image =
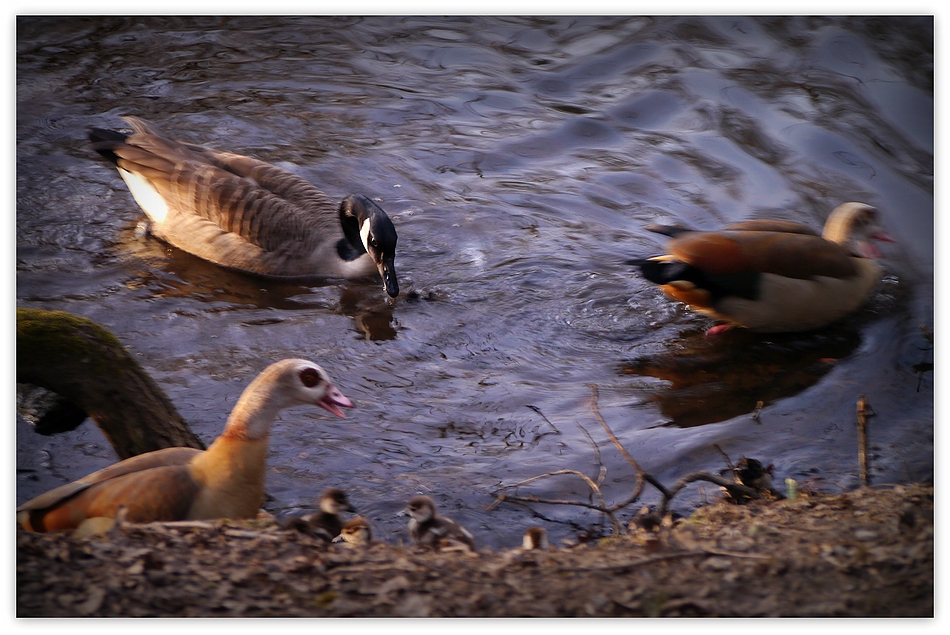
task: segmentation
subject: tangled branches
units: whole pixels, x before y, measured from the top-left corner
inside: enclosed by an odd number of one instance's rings
[[[662,495],[662,501],[656,513],[661,518],[665,516],[670,501],[691,482],[704,481],[723,487],[730,496],[737,500],[760,498],[765,491],[773,492],[770,482],[759,485],[743,484],[739,469],[733,467],[726,456],[726,460],[733,475],[733,480],[705,472],[690,473],[682,477],[670,488],[665,487],[661,482],[642,468],[623,446],[599,412],[597,386],[592,384],[590,406],[594,417],[604,430],[613,445],[633,468],[636,479],[632,492],[622,501],[612,504],[608,504],[601,488],[608,471],[601,461],[599,448],[587,430],[577,424],[592,445],[598,470],[597,478],[592,478],[577,470],[564,469],[535,476],[503,487],[496,495],[496,499],[489,507],[489,511],[505,502],[542,504],[549,505],[571,505],[590,509],[603,513],[609,521],[614,535],[625,534],[625,530],[616,513],[639,501],[646,483],[652,486]],[[533,495],[513,494],[507,492],[542,479],[565,475],[575,476],[585,483],[596,502],[545,498]]]

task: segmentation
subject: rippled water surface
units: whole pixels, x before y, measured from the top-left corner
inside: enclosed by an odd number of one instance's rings
[[[866,393],[874,410],[870,434],[874,482],[920,480],[933,474],[932,351],[919,326],[933,327],[933,23],[932,19],[683,18],[243,18],[22,18],[17,21],[17,306],[67,310],[109,327],[160,384],[199,436],[210,443],[245,385],[269,362],[292,356],[318,360],[357,407],[343,421],[303,408],[283,412],[271,436],[267,507],[274,511],[308,504],[324,486],[343,486],[385,540],[401,540],[406,519],[396,515],[410,496],[426,491],[489,546],[513,546],[526,524],[543,523],[559,538],[600,522],[597,514],[575,507],[489,505],[500,487],[554,470],[607,471],[603,493],[616,502],[629,494],[634,476],[591,412],[592,385],[602,417],[642,467],[669,485],[686,472],[723,469],[722,452],[772,462],[778,482],[791,477],[829,491],[857,486],[855,400]],[[376,199],[397,226],[401,296],[390,302],[376,279],[308,285],[264,281],[222,270],[135,231],[143,216],[114,169],[89,149],[89,127],[121,127],[127,113],[150,119],[172,136],[264,159],[296,171],[336,199],[356,191]],[[849,199],[874,204],[897,244],[887,246],[886,277],[865,309],[821,332],[771,337],[735,331],[713,341],[702,336],[711,322],[668,301],[624,262],[658,252],[663,242],[642,227],[659,221],[707,228],[755,217],[782,217],[820,228],[830,209]],[[56,437],[40,437],[17,419],[17,502],[114,461],[114,452],[93,424]],[[577,478],[561,476],[521,487],[519,493],[584,500],[586,488]],[[677,500],[684,511],[704,496],[698,486]],[[763,401],[758,422],[750,414]]]

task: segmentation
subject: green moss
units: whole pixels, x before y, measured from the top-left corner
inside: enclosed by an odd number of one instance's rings
[[[104,327],[86,318],[79,317],[66,312],[35,309],[17,308],[17,366],[39,360],[50,365],[64,359],[80,360],[89,365],[89,370],[98,374],[108,375],[115,374],[135,363],[116,337]]]

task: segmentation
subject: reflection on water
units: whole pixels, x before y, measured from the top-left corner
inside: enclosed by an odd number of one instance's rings
[[[620,365],[617,372],[663,380],[669,386],[657,389],[646,397],[645,402],[656,403],[661,413],[670,420],[671,425],[689,427],[727,420],[740,415],[752,413],[758,404],[766,406],[796,394],[816,383],[832,369],[834,364],[850,356],[860,344],[860,332],[849,324],[803,335],[797,334],[774,334],[768,337],[735,328],[719,336],[708,338],[701,331],[683,332],[670,351],[653,356],[631,360]]]
[[[344,314],[354,319],[357,330],[368,340],[390,340],[395,338],[397,333],[394,323],[392,302],[382,301],[377,297],[367,294],[365,288],[356,289],[347,284],[342,290],[340,296],[340,307]]]
[[[412,494],[427,492],[489,545],[514,545],[534,512],[550,520],[553,540],[598,519],[579,509],[486,508],[497,486],[559,469],[590,466],[590,384],[598,385],[600,410],[629,450],[663,481],[722,464],[711,444],[776,465],[777,479],[821,472],[830,487],[853,487],[853,432],[842,424],[859,392],[874,394],[877,481],[927,477],[932,473],[933,373],[921,373],[920,324],[933,325],[933,24],[932,18],[690,17],[236,17],[20,18],[17,22],[17,305],[67,310],[108,326],[154,376],[204,441],[214,439],[243,387],[264,365],[284,356],[318,360],[357,406],[343,422],[293,410],[274,429],[268,476],[271,510],[309,503],[324,486],[344,486],[385,538],[396,539],[406,529],[395,513]],[[132,230],[143,217],[116,172],[87,146],[89,127],[119,128],[126,114],[147,118],[178,138],[260,158],[293,170],[337,199],[356,191],[379,201],[399,231],[400,297],[390,302],[376,280],[288,282],[258,279],[208,264]],[[828,332],[777,339],[736,332],[715,343],[697,336],[710,322],[683,310],[633,274],[624,261],[656,251],[659,239],[642,228],[654,222],[707,229],[750,218],[779,217],[821,227],[829,210],[850,199],[878,206],[886,229],[898,240],[885,262],[890,276],[869,306]],[[18,434],[18,502],[112,460],[109,443],[88,426],[55,438]],[[628,465],[605,449],[606,488],[624,489]],[[585,495],[567,483],[537,483],[536,493],[557,498]],[[766,402],[759,426],[747,416],[757,401]]]

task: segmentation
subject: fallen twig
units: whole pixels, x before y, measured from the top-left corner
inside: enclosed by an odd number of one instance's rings
[[[736,498],[743,496],[750,498],[756,499],[760,498],[760,494],[754,489],[709,473],[703,472],[697,472],[681,477],[673,487],[669,491],[669,496],[665,497],[660,507],[659,512],[661,516],[665,514],[669,502],[676,494],[690,483],[697,481],[707,481],[725,488]]]
[[[601,415],[597,404],[598,396],[598,390],[596,385],[591,384],[592,393],[591,404],[591,408],[595,417],[607,433],[612,442],[615,446],[633,467],[637,475],[637,482],[633,493],[626,502],[614,508],[617,509],[624,507],[637,500],[642,492],[643,482],[645,481],[651,484],[665,496],[670,495],[665,486],[650,474],[641,469],[637,463],[621,444]]]
[[[601,459],[601,454],[598,446],[590,434],[580,423],[575,421],[575,425],[583,432],[591,444],[594,454],[596,463],[599,467],[599,473],[596,483],[597,481],[598,486],[604,482],[607,474],[607,469]]]
[[[499,494],[494,502],[487,508],[489,512],[502,502],[508,501],[529,502],[557,505],[571,505],[584,507],[600,511],[608,516],[616,533],[622,533],[622,527],[614,515],[613,509],[608,506],[598,484],[584,474],[575,470],[565,469],[540,475],[526,479],[517,483],[505,486],[504,489],[510,489],[525,485],[543,478],[561,475],[575,475],[583,480],[600,501],[600,505],[571,500],[545,499],[535,496],[523,496],[504,494]]]
[[[758,400],[752,413],[751,417],[754,421],[758,423],[761,415],[761,412],[764,406],[764,402],[762,400]]]
[[[169,529],[212,529],[219,527],[219,523],[204,521],[157,521],[146,523],[128,523],[128,527],[142,530],[165,531]]]
[[[740,482],[738,470],[732,463],[729,457],[721,448],[718,444],[713,444],[713,446],[722,456],[734,478],[737,483]]]
[[[622,445],[614,434],[601,415],[597,404],[598,398],[598,389],[595,384],[591,384],[592,396],[590,402],[590,407],[595,417],[604,429],[611,441],[618,450],[627,460],[635,470],[637,481],[632,500],[636,500],[642,491],[644,476],[644,472],[633,458]]]

